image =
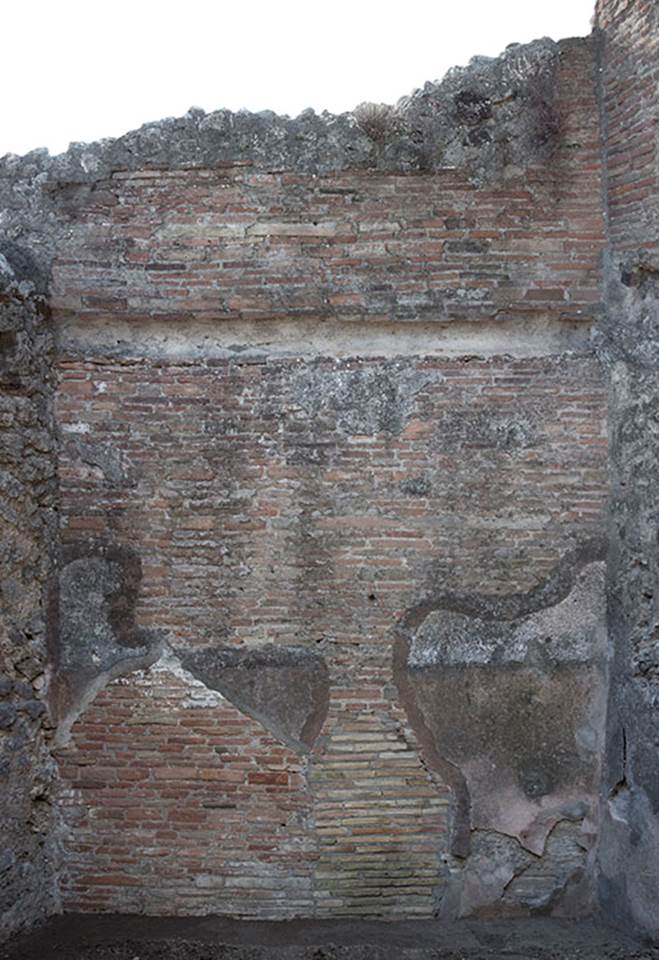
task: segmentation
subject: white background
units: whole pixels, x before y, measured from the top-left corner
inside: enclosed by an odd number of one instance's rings
[[[496,56],[509,44],[548,35],[554,39],[589,34],[594,0],[365,0],[176,0],[0,0],[2,120],[0,124],[0,153],[22,153],[44,145],[53,153],[65,150],[70,141],[88,141],[121,134],[148,121],[184,114],[189,107],[270,110],[293,115],[308,107],[340,113],[365,100],[392,103],[426,81],[439,79],[451,65],[466,63],[474,54]]]

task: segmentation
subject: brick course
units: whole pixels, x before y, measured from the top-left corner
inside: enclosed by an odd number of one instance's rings
[[[63,362],[57,412],[62,436],[62,537],[119,541],[140,549],[144,576],[137,608],[140,626],[163,630],[172,646],[307,644],[323,654],[330,668],[330,715],[309,760],[302,763],[234,707],[195,708],[195,693],[159,669],[137,681],[115,680],[73,727],[71,745],[61,753],[71,854],[66,895],[70,909],[225,912],[247,915],[433,915],[446,874],[450,788],[426,770],[393,683],[391,663],[395,625],[435,576],[456,591],[525,592],[543,578],[571,545],[600,531],[606,502],[604,388],[597,362],[577,357],[446,361],[275,361],[259,363]],[[357,409],[350,394],[368,384],[373,398],[397,388],[393,411]],[[94,446],[111,448],[121,459],[123,480],[89,464]],[[207,797],[235,797],[237,813],[205,811]],[[239,863],[245,878],[257,877],[254,889],[222,879]],[[237,851],[226,854],[227,830]]]
[[[57,564],[39,575],[48,582],[51,679],[65,910],[287,919],[294,917],[419,917],[548,912],[582,916],[603,893],[593,887],[608,667],[603,560],[610,516],[620,535],[653,526],[623,489],[654,468],[654,444],[634,432],[656,393],[645,362],[654,349],[647,312],[655,285],[656,97],[654,7],[643,0],[600,0],[598,33],[589,39],[531,44],[492,66],[466,68],[463,88],[435,87],[377,142],[350,118],[285,120],[193,114],[159,131],[149,128],[96,152],[74,147],[64,160],[0,163],[0,184],[14,238],[44,231],[32,267],[46,271],[58,345],[56,405],[60,549]],[[629,574],[621,545],[609,558],[609,592],[624,609]],[[618,731],[610,710],[606,775],[615,791],[627,782],[614,763]],[[653,585],[631,591],[644,630]],[[636,406],[618,401],[637,373]],[[616,497],[609,503],[607,460],[610,442]],[[606,836],[599,848],[599,882],[607,871]],[[643,323],[621,322],[634,299]],[[645,633],[634,654],[648,665]]]

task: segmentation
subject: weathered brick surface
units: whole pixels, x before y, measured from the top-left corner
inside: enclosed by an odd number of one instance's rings
[[[63,884],[64,905],[69,909],[191,914],[216,912],[278,918],[313,913],[313,871],[317,841],[310,827],[311,803],[302,760],[228,702],[173,665],[164,664],[109,685],[74,727],[72,745],[59,751],[60,768],[67,783],[61,801],[70,840]]]
[[[598,12],[604,41],[538,42],[429,86],[386,117],[387,130],[366,132],[355,118],[273,118],[193,114],[102,147],[75,148],[60,160],[35,157],[0,163],[0,196],[8,207],[1,248],[42,285],[52,266],[50,298],[59,333],[57,413],[61,504],[59,570],[50,582],[51,682],[65,854],[62,888],[67,909],[284,918],[295,916],[419,916],[551,911],[577,916],[591,909],[607,678],[603,561],[607,511],[607,383],[588,337],[594,320],[604,360],[613,366],[614,548],[610,563],[614,615],[637,604],[639,625],[632,652],[647,702],[654,696],[650,581],[625,573],[654,517],[623,489],[655,470],[652,305],[656,290],[655,216],[656,148],[646,128],[656,118],[654,5],[603,1]],[[35,490],[31,606],[49,574],[48,452],[25,482]],[[595,55],[601,56],[607,152],[601,154]],[[608,199],[610,247],[602,286],[603,190]],[[603,899],[625,901],[602,859]],[[638,752],[636,777],[653,777],[650,749]],[[611,788],[624,811],[630,772]],[[615,771],[616,720],[610,728],[609,763]],[[20,245],[37,231],[34,256]],[[635,416],[650,426],[639,437]]]
[[[572,545],[600,532],[606,498],[604,388],[598,364],[590,358],[545,358],[530,360],[275,361],[258,363],[62,362],[57,414],[62,435],[62,536],[65,543],[83,538],[124,543],[139,551],[144,569],[136,616],[142,627],[159,629],[176,650],[222,645],[304,644],[321,653],[329,666],[331,707],[309,760],[302,763],[235,708],[195,710],[194,690],[176,695],[157,691],[166,674],[159,670],[136,683],[116,680],[73,727],[71,744],[62,755],[71,846],[67,903],[82,909],[231,912],[268,916],[301,914],[433,915],[449,870],[449,787],[425,769],[392,674],[392,646],[397,622],[438,581],[458,593],[522,594],[543,580]],[[211,791],[223,797],[238,790],[237,811],[225,825],[237,850],[228,858],[226,836],[213,826],[223,813],[199,811]],[[259,881],[240,897],[224,878],[236,865]],[[233,736],[240,738],[233,761],[218,761],[213,746],[232,748]],[[254,839],[246,825],[272,804]],[[187,737],[174,764],[161,759],[176,749],[182,728]],[[279,793],[299,817],[279,817]],[[102,469],[109,448],[121,470]],[[191,825],[179,826],[181,803],[190,811]],[[171,791],[178,764],[185,783]],[[101,780],[92,770],[100,755]]]
[[[558,554],[599,526],[605,502],[603,388],[597,363],[587,358],[543,358],[526,361],[343,361],[194,364],[62,362],[57,408],[61,434],[62,537],[65,543],[84,537],[114,540],[139,548],[144,575],[137,611],[144,626],[165,628],[177,642],[308,643],[345,645],[346,656],[366,632],[376,636],[411,602],[432,569],[440,569],[448,587],[465,592],[487,582],[490,592],[524,592],[553,567]],[[92,459],[110,447],[122,465],[121,477],[109,476]]]
[[[656,188],[659,159],[656,129],[659,107],[656,96],[658,75],[657,54],[659,48],[656,5],[649,0],[605,2],[598,3],[598,25],[603,32],[602,62],[604,67],[602,90],[606,138],[605,146],[609,240],[616,253],[628,249],[636,251],[640,243],[646,249],[657,249],[656,221],[658,200]]]

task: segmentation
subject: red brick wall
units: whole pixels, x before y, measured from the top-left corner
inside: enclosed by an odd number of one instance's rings
[[[63,500],[62,535],[65,542],[87,534],[136,546],[142,557],[145,572],[137,611],[144,626],[163,627],[193,645],[222,637],[246,643],[266,640],[356,643],[364,631],[379,634],[404,607],[432,561],[440,567],[454,589],[475,589],[485,578],[494,590],[509,591],[513,563],[517,590],[525,590],[552,567],[557,553],[599,521],[603,505],[604,395],[599,369],[591,359],[544,358],[514,361],[507,359],[458,361],[439,360],[278,362],[144,363],[64,363],[58,402],[59,421],[65,439],[60,469]],[[374,374],[373,392],[396,386],[395,414],[404,409],[394,434],[365,420],[342,424],[354,401],[334,401],[342,384],[355,393]],[[109,445],[121,454],[126,481],[110,484],[99,469],[83,462],[65,438],[79,438],[81,428],[86,444]],[[405,483],[420,477],[428,486],[422,497],[405,493]]]
[[[659,40],[656,4],[651,0],[600,0],[597,9],[597,22],[604,33],[602,89],[606,139],[606,164],[609,241],[616,251],[636,248],[641,244],[645,249],[656,250],[659,243],[656,227],[658,206],[659,148],[656,126],[659,121],[659,103],[657,97],[657,86],[659,82]]]
[[[391,668],[393,631],[404,611],[417,601],[434,575],[457,592],[522,593],[541,580],[573,543],[600,531],[606,495],[604,393],[599,367],[589,358],[501,360],[214,363],[63,363],[57,413],[64,440],[61,467],[64,542],[89,536],[136,546],[142,556],[144,575],[137,611],[141,626],[162,628],[173,645],[305,643],[323,654],[330,668],[331,699],[328,720],[309,760],[303,762],[230,704],[211,709],[202,701],[223,699],[161,667],[133,681],[116,680],[74,725],[71,745],[62,751],[70,850],[67,904],[78,909],[227,912],[273,916],[307,912],[432,915],[441,881],[440,854],[446,853],[447,788],[428,776],[393,685]],[[363,385],[374,373],[377,392],[397,383],[399,420],[368,424],[369,413],[340,400],[337,384]],[[66,437],[120,451],[126,480],[116,482],[82,461]],[[309,382],[318,408],[305,409]]]
[[[312,874],[316,851],[315,839],[309,825],[311,802],[301,760],[221,697],[163,667],[113,683],[97,699],[75,728],[72,748],[65,752],[61,772],[68,784],[62,805],[71,837],[63,888],[67,909],[144,911],[150,914],[207,912],[214,903],[218,910],[267,916],[308,912],[312,903]]]

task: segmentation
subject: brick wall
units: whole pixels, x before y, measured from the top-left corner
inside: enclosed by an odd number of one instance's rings
[[[65,209],[72,224],[55,257],[52,305],[64,321],[73,314],[78,328],[94,321],[130,322],[122,348],[130,350],[130,331],[150,318],[217,321],[327,318],[376,322],[429,321],[441,323],[518,320],[520,335],[529,324],[554,322],[589,327],[599,302],[599,254],[602,237],[599,143],[592,45],[586,41],[561,45],[553,98],[557,138],[550,162],[520,170],[523,158],[510,156],[507,182],[486,188],[466,171],[448,167],[433,174],[401,174],[354,170],[326,175],[256,169],[250,161],[214,169],[117,172],[93,187],[72,185]]]
[[[606,134],[605,146],[609,242],[617,252],[642,246],[655,251],[659,242],[656,234],[657,198],[657,172],[659,165],[656,125],[659,114],[656,95],[659,70],[657,63],[658,38],[655,5],[649,0],[636,0],[629,2],[600,2],[598,6],[598,24],[603,33],[602,63],[604,67],[602,94]]]

